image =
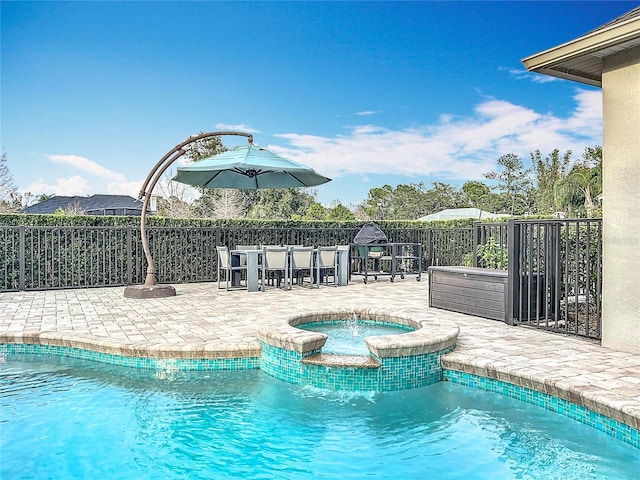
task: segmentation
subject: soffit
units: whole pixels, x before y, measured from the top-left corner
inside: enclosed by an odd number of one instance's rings
[[[640,45],[640,7],[574,40],[537,54],[528,57],[522,60],[526,68],[531,71],[601,87],[603,58]]]

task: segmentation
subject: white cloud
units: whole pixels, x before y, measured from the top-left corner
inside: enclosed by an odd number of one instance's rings
[[[601,91],[585,90],[577,88],[574,97],[577,106],[568,117],[564,118],[548,113],[540,113],[528,108],[505,101],[490,98],[477,105],[472,116],[460,117],[443,114],[437,123],[403,130],[393,130],[370,124],[346,127],[347,133],[334,137],[325,137],[295,133],[285,133],[277,135],[290,143],[287,147],[275,146],[266,147],[277,153],[313,167],[319,172],[332,178],[355,173],[363,175],[372,174],[404,175],[412,177],[435,176],[451,180],[481,178],[483,173],[493,170],[497,159],[506,153],[514,153],[526,160],[535,149],[547,154],[555,148],[581,153],[585,146],[601,144],[602,128]]]
[[[105,178],[117,180],[125,179],[123,175],[113,172],[97,163],[84,157],[73,155],[46,155],[53,163],[61,163],[79,170],[84,171],[93,175]]]
[[[547,83],[554,82],[560,80],[559,78],[551,76],[514,68],[502,67],[498,69],[502,71],[507,71],[514,79],[519,80],[528,80],[534,83]]]
[[[368,110],[366,111],[356,112],[356,115],[359,116],[367,116],[376,114],[380,113],[380,111]]]
[[[215,125],[216,129],[228,131],[239,131],[249,133],[260,133],[259,131],[245,124],[229,124],[219,123]]]
[[[84,178],[78,175],[67,178],[57,178],[55,184],[49,184],[40,178],[23,189],[23,193],[28,192],[35,195],[46,194],[54,194],[60,196],[84,196],[94,193],[88,181]]]
[[[137,198],[142,182],[128,179],[124,174],[113,171],[96,162],[81,156],[55,154],[57,155],[45,155],[53,164],[63,165],[73,172],[71,176],[57,178],[53,183],[40,178],[23,189],[24,192],[30,192],[36,195],[44,193],[62,196],[79,196],[90,195],[98,193],[130,195]],[[80,174],[74,174],[77,170]]]

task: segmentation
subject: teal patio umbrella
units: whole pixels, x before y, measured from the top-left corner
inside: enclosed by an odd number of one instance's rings
[[[211,188],[232,188],[244,190],[279,188],[309,187],[323,184],[332,180],[317,173],[311,168],[278,155],[253,143],[249,143],[210,157],[198,160],[186,166],[178,168],[173,180],[190,185]]]

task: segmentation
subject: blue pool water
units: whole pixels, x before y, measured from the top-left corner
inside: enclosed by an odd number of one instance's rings
[[[0,479],[32,478],[171,479],[268,478],[293,479],[335,478],[456,479],[635,479],[640,468],[640,450],[587,426],[529,404],[495,394],[446,382],[419,389],[385,393],[340,392],[299,387],[275,380],[258,370],[227,372],[185,372],[169,369],[137,370],[66,358],[7,355],[0,367]]]
[[[298,326],[297,328],[310,331],[324,333],[328,335],[328,339],[322,349],[324,353],[342,354],[351,355],[369,355],[369,350],[363,339],[368,336],[376,336],[400,334],[409,332],[413,330],[412,328],[403,326],[364,320],[337,320],[332,322],[328,321],[310,323]]]

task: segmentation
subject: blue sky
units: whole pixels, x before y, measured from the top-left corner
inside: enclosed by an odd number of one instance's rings
[[[527,160],[532,150],[572,149],[578,158],[587,146],[602,145],[601,90],[525,72],[521,59],[573,39],[636,7],[638,2],[172,2],[1,2],[1,141],[12,175],[21,192],[73,195],[104,193],[137,195],[140,185],[153,165],[174,146],[197,132],[231,129],[254,133],[255,143],[311,167],[334,180],[317,188],[318,200],[327,205],[336,199],[349,206],[365,200],[371,187],[434,181],[459,184],[495,169],[498,157],[513,152]],[[229,147],[246,141],[240,137],[222,137]]]

